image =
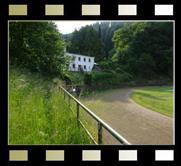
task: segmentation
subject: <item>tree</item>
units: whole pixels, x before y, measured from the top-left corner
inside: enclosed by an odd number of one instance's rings
[[[133,38],[138,31],[142,31],[145,26],[147,26],[148,23],[146,22],[136,22],[130,25],[126,24],[124,24],[124,27],[119,29],[116,31],[115,32],[113,37],[112,40],[114,42],[114,46],[116,50],[116,54],[113,56],[114,58],[117,57],[118,62],[120,59],[124,61],[124,59],[128,58],[129,54],[128,55],[129,50],[129,46]]]
[[[10,61],[16,61],[17,64],[20,64],[30,69],[31,71],[40,72],[44,75],[49,76],[54,76],[54,75],[62,72],[65,64],[67,60],[63,58],[63,49],[66,45],[63,39],[61,34],[58,31],[55,24],[52,22],[10,22],[9,25],[9,30],[10,52]]]
[[[111,60],[117,60],[118,62],[126,67],[127,71],[131,72],[142,77],[147,76],[153,75],[153,73],[157,74],[166,75],[172,76],[173,70],[173,23],[169,22],[136,22],[130,25],[124,25],[124,27],[114,32],[114,36],[112,39],[116,52],[113,56]]]
[[[94,26],[99,32],[99,25],[101,29],[101,36],[102,40],[105,45],[104,49],[105,53],[105,56],[107,60],[109,56],[109,51],[110,51],[114,48],[114,44],[111,39],[112,39],[113,36],[115,31],[122,27],[124,27],[122,26],[126,23],[124,22],[117,22],[111,21],[113,22],[100,22],[102,23],[97,22],[93,24],[93,28]],[[126,24],[128,24],[129,25],[133,23],[131,22],[130,22]]]
[[[99,24],[98,35],[98,36],[101,40],[101,28]]]
[[[151,23],[147,26],[145,27],[143,31],[141,31],[137,32],[132,41],[129,48],[130,48],[129,54],[138,58],[144,53],[146,54],[150,54],[150,55],[153,59],[156,67],[155,72],[163,75],[171,75],[170,73],[174,72],[173,71],[173,23],[169,22],[154,22],[156,23]]]
[[[104,59],[105,54],[104,49],[104,44],[100,38],[98,37],[98,33],[94,27],[90,26],[85,26],[87,27],[82,27],[79,31],[75,30],[72,35],[71,39],[72,47],[73,47],[79,50],[79,54],[93,56],[91,57],[95,57],[95,61],[98,62]]]

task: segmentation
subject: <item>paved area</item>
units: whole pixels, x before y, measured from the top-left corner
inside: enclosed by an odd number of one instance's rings
[[[128,88],[112,90],[107,91],[99,93],[93,97],[82,100],[82,103],[109,125],[132,144],[135,145],[174,145],[174,118],[169,117],[158,113],[148,109],[136,103],[129,97],[130,93],[138,89],[149,88],[147,87],[138,87],[136,88]],[[103,139],[109,144],[120,144],[107,132],[103,130]]]

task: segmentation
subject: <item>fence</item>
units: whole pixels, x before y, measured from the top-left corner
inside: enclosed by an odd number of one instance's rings
[[[72,111],[76,114],[77,118],[77,119],[85,130],[95,144],[103,144],[103,138],[102,140],[103,135],[102,131],[103,127],[105,129],[114,137],[121,143],[124,145],[129,145],[131,144],[118,133],[114,130],[102,120],[92,112],[85,106],[73,96],[62,87],[59,84],[59,89],[63,95],[65,101],[69,106]],[[80,111],[80,107],[81,108],[87,113],[97,122],[98,126],[97,131],[98,129],[97,136],[98,137],[97,139],[98,141],[95,140],[95,139],[86,128],[82,121],[80,119],[80,114],[79,116]],[[71,106],[71,98],[74,102],[74,108],[73,110],[73,103]],[[76,109],[76,111],[74,110],[75,109]]]

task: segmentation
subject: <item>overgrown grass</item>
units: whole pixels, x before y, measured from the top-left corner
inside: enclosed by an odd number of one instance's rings
[[[9,71],[9,144],[73,144],[93,144],[91,140],[84,130],[77,121],[76,117],[71,111],[67,104],[64,102],[63,98],[60,94],[58,88],[54,83],[50,81],[46,81],[38,74],[33,74],[26,70],[21,69],[10,66]]]
[[[157,112],[168,116],[173,117],[173,91],[167,91],[169,90],[173,90],[173,86],[164,86],[165,87],[146,88],[148,89],[137,90],[137,91],[130,94],[130,97],[137,103],[147,108]]]

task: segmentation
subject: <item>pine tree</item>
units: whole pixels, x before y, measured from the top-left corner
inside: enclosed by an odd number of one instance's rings
[[[98,36],[101,40],[101,28],[99,24],[98,35]]]

